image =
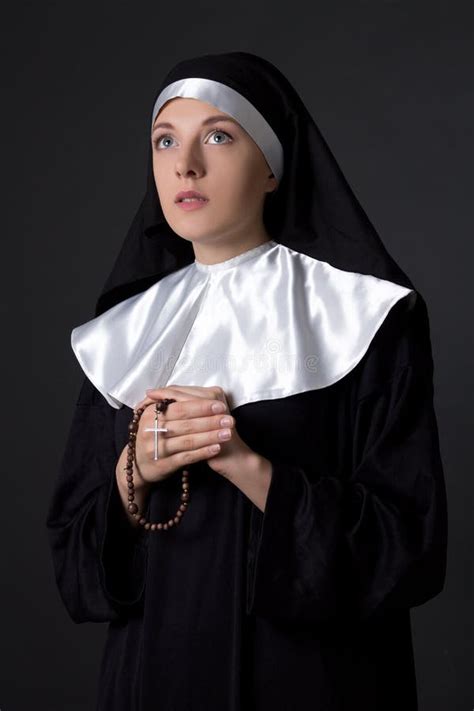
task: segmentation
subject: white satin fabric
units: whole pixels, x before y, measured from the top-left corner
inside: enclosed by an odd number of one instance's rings
[[[271,240],[225,261],[209,265],[197,261],[163,278],[143,292],[127,299],[73,330],[71,336],[72,347],[85,374],[113,407],[119,408],[124,404],[133,408],[143,399],[147,388],[175,385],[221,386],[225,391],[230,408],[261,400],[280,398],[331,385],[351,371],[366,353],[371,341],[393,305],[412,290],[376,277],[344,271]]]

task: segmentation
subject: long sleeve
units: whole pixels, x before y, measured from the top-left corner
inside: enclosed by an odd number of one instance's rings
[[[429,353],[426,349],[427,341],[414,333],[417,322],[412,314],[412,326],[399,334],[397,345],[381,340],[385,348],[375,349],[367,360],[367,368],[373,368],[370,376],[362,370],[362,380],[376,382],[370,393],[353,401],[352,464],[343,477],[309,470],[287,461],[272,460],[272,476],[264,513],[252,508],[247,565],[247,612],[288,622],[323,624],[346,620],[364,620],[394,608],[407,608],[424,603],[442,590],[445,578],[447,539],[446,495],[433,398]]]
[[[114,410],[86,378],[83,383],[73,417],[57,480],[54,487],[46,522],[56,581],[63,603],[74,622],[96,621],[100,622],[118,619],[131,606],[139,602],[144,590],[146,574],[147,536],[143,529],[135,529],[127,519],[116,483],[115,470],[118,457],[114,439]]]

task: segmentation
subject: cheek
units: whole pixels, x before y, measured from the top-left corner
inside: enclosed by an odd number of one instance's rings
[[[244,172],[241,179],[236,184],[234,194],[240,204],[245,204],[250,210],[253,205],[257,205],[261,199],[259,194],[260,188],[260,184],[255,173],[250,170]]]
[[[164,192],[166,188],[166,179],[165,172],[163,169],[162,161],[158,162],[159,161],[153,161],[153,173],[156,187],[160,192]]]
[[[163,209],[169,204],[170,200],[174,200],[174,193],[172,196],[170,186],[171,184],[168,176],[162,166],[160,166],[160,169],[154,167],[153,174],[154,172],[154,180],[157,193],[159,199]]]
[[[241,203],[244,199],[247,204],[254,201],[256,197],[256,189],[258,177],[258,168],[250,157],[244,156],[242,160],[229,162],[230,161],[223,161],[214,167],[215,170],[212,182],[218,194],[234,203]]]

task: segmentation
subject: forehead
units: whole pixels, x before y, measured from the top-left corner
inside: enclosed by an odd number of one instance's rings
[[[237,125],[241,125],[232,117],[212,104],[198,99],[183,97],[174,97],[168,101],[162,106],[154,120],[153,129],[160,123],[165,122],[172,124],[179,124],[184,126],[198,124],[213,117],[219,117],[230,121]]]

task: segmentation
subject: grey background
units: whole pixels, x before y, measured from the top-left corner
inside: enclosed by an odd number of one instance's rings
[[[436,403],[449,500],[449,561],[446,587],[438,597],[412,612],[420,711],[471,709],[474,705],[468,688],[472,669],[472,288],[472,97],[472,3],[371,0],[276,4],[237,3],[132,3],[20,2],[3,15],[3,162],[2,307],[4,336],[2,352],[3,440],[1,542],[2,558],[0,664],[0,711],[88,711],[94,708],[95,688],[106,625],[75,625],[68,617],[55,587],[44,522],[82,374],[68,343],[72,328],[93,316],[93,306],[144,192],[149,119],[157,87],[165,72],[180,59],[202,53],[238,50],[255,52],[274,62],[296,86],[385,244],[424,295],[429,307],[435,365]]]

